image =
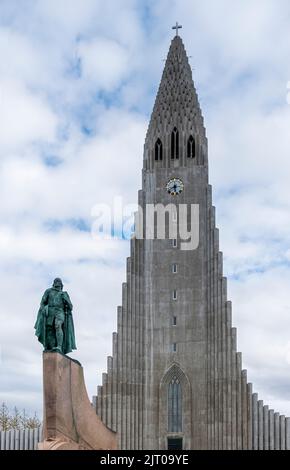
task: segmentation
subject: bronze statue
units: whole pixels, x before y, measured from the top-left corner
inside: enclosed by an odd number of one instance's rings
[[[70,300],[68,293],[63,291],[63,284],[61,278],[56,278],[53,283],[53,287],[46,290],[42,298],[35,326],[35,333],[39,340],[43,345],[45,351],[58,351],[66,354],[76,349],[74,327],[72,313],[73,306]]]

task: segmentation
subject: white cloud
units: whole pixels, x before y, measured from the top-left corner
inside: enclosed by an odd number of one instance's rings
[[[69,260],[77,262],[82,259],[88,259],[97,261],[100,258],[106,257],[107,261],[114,259],[118,259],[119,253],[115,251],[116,247],[111,240],[94,239],[90,232],[77,232],[71,229],[64,229],[57,233],[49,233],[39,230],[21,231],[17,230],[16,232],[0,226],[0,257],[4,261],[12,260],[48,263],[55,263]]]
[[[41,223],[48,219],[90,218],[92,206],[99,203],[111,203],[115,195],[124,195],[127,203],[135,202],[137,192],[141,184],[141,176],[139,172],[142,164],[142,143],[145,132],[145,121],[137,115],[116,110],[104,112],[99,126],[97,135],[88,139],[81,138],[77,132],[72,132],[70,140],[59,147],[57,155],[65,162],[58,167],[47,167],[35,149],[26,150],[21,156],[10,154],[8,158],[3,159],[0,177],[0,195],[5,204],[0,207],[0,213],[3,219],[8,218],[10,223],[13,216],[17,227],[24,217],[30,224],[36,219]],[[113,172],[109,171],[114,168]]]
[[[45,26],[50,23],[55,27],[60,29],[67,33],[75,34],[76,32],[80,32],[86,29],[91,22],[93,15],[100,15],[101,13],[102,2],[99,0],[82,0],[81,2],[73,0],[38,0],[36,3],[36,13],[42,20],[45,19]]]
[[[0,80],[0,129],[1,127],[0,140],[1,152],[16,149],[27,144],[41,140],[49,141],[54,139],[57,123],[56,117],[43,99],[25,89],[22,83],[15,81]]]
[[[78,51],[81,61],[83,74],[86,79],[94,82],[95,86],[101,90],[110,90],[118,85],[122,79],[124,79],[128,73],[129,58],[126,49],[115,42],[100,38],[87,42],[80,42],[78,49]]]
[[[1,27],[0,30],[0,53],[2,59],[0,64],[1,78],[4,77],[14,81],[18,78],[22,81],[36,83],[41,77],[42,73],[42,67],[44,67],[45,63],[41,56],[39,49],[31,40],[24,35],[5,27]]]

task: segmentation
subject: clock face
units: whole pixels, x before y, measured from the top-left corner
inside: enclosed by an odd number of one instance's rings
[[[166,186],[166,189],[169,194],[173,196],[180,195],[184,188],[184,185],[181,179],[177,178],[173,178],[171,179],[170,179]]]

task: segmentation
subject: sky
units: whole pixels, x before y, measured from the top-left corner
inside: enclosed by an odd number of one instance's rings
[[[238,328],[238,350],[243,352],[243,365],[260,398],[277,411],[290,417],[290,236],[289,225],[290,203],[290,3],[286,0],[146,0],[0,0],[0,367],[0,402],[42,415],[42,349],[34,334],[33,328],[42,294],[55,278],[61,276],[74,304],[74,317],[78,350],[71,355],[83,364],[89,397],[94,395],[112,351],[112,332],[116,330],[117,307],[121,302],[121,290],[129,248],[128,240],[97,240],[91,236],[92,209],[96,203],[112,203],[114,196],[121,196],[125,203],[136,203],[140,187],[144,139],[173,32],[171,28],[177,20],[183,26],[181,33],[191,63],[209,140],[210,179],[220,232],[220,245],[224,255],[224,270],[228,278],[228,295],[233,303],[233,325]]]

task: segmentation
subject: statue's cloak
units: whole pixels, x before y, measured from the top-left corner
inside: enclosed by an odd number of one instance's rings
[[[46,330],[45,332],[46,326],[46,322],[45,320],[47,315],[48,307],[49,306],[43,306],[45,307],[40,307],[35,325],[34,324],[35,331],[36,329],[35,334],[37,337],[39,342],[43,345],[45,349],[47,348],[46,339]]]
[[[71,312],[72,311],[70,311],[65,314],[64,329],[64,335],[63,350],[64,354],[70,353],[71,351],[76,349],[75,335],[74,328],[73,318]]]
[[[63,325],[63,331],[64,335],[63,344],[63,353],[66,354],[71,352],[76,349],[76,345],[74,328],[74,324],[72,314],[70,310],[67,310],[65,314],[65,319]],[[46,332],[46,320],[48,312],[48,305],[44,306],[41,306],[39,310],[36,322],[34,327],[35,329],[35,334],[37,337],[39,342],[43,345],[45,350],[47,349]]]

